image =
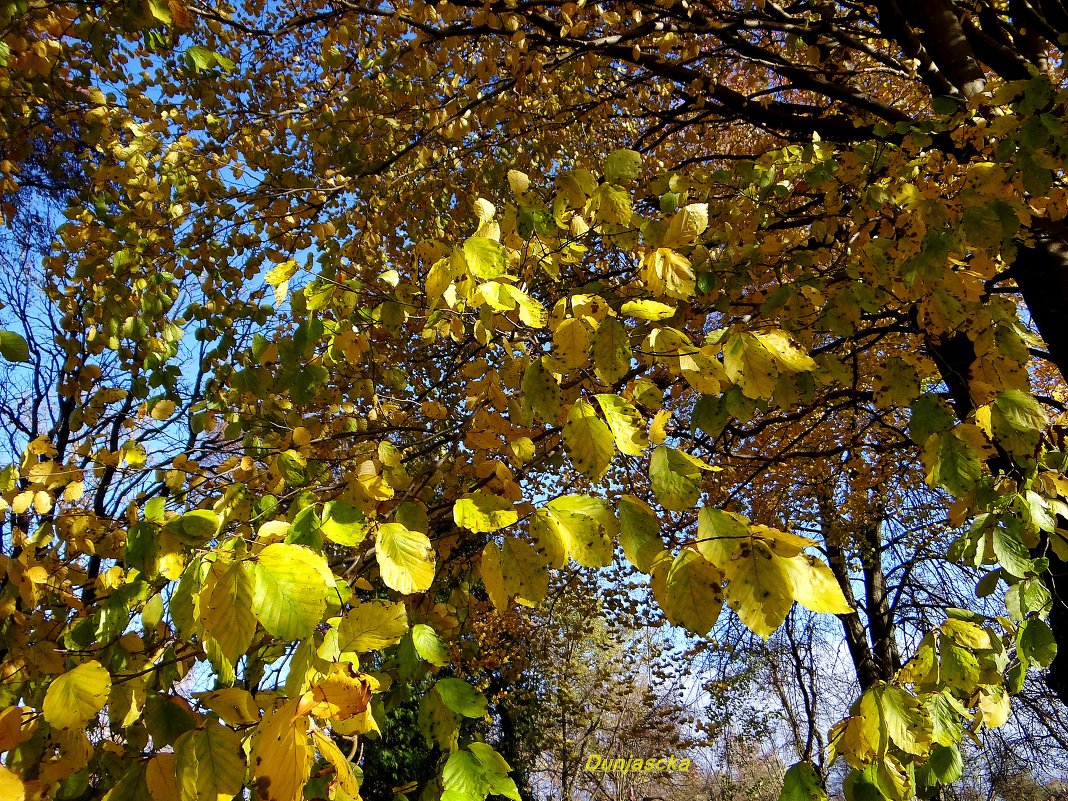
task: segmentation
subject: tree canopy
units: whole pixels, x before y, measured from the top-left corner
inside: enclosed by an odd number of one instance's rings
[[[435,777],[396,793],[451,801],[520,796],[507,760],[484,740],[491,696],[520,678],[497,661],[522,648],[491,625],[545,601],[555,572],[578,564],[610,583],[641,573],[646,594],[620,596],[637,618],[705,636],[727,615],[766,640],[795,608],[840,618],[861,693],[850,710],[785,778],[784,799],[826,799],[824,767],[841,757],[849,799],[929,797],[960,775],[960,741],[1003,724],[1030,670],[1068,704],[1068,469],[1064,424],[1068,362],[1068,135],[1063,57],[1068,8],[1049,2],[537,2],[250,2],[222,5],[150,0],[122,5],[11,2],[0,11],[0,185],[6,222],[0,295],[3,418],[0,738],[2,795],[19,798],[359,798],[360,772],[339,745],[376,737],[388,711],[412,709]],[[948,606],[905,620],[887,572],[916,570],[923,559],[981,570],[976,593],[999,608]]]

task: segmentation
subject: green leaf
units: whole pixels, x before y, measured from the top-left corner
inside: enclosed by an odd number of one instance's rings
[[[682,626],[692,633],[702,636],[708,633],[718,618],[722,607],[723,597],[722,583],[724,575],[698,552],[684,548],[675,558],[668,570],[662,594],[658,599],[669,621],[674,624]]]
[[[412,628],[412,641],[415,648],[420,657],[429,663],[439,667],[445,667],[450,661],[448,650],[435,631],[431,626],[424,624],[415,624]]]
[[[937,114],[944,115],[951,115],[962,109],[962,105],[959,99],[955,97],[947,95],[939,95],[932,98],[931,103],[933,109]]]
[[[959,434],[957,428],[931,438],[926,447],[925,461],[930,467],[927,478],[929,484],[943,486],[956,497],[961,498],[973,491],[982,473],[981,460],[967,441]]]
[[[615,453],[613,434],[609,426],[599,419],[591,404],[583,400],[578,400],[572,406],[563,429],[563,441],[571,461],[580,472],[592,480],[597,481],[604,477]]]
[[[999,392],[993,403],[993,413],[1008,427],[1017,432],[1042,431],[1046,426],[1048,421],[1045,413],[1038,401],[1029,393],[1019,390],[1012,389]],[[995,431],[998,426],[995,421]]]
[[[511,525],[518,521],[518,515],[511,501],[505,498],[479,491],[465,496],[454,502],[453,515],[456,524],[474,533],[492,532]]]
[[[922,756],[926,754],[931,744],[930,727],[926,711],[917,699],[904,690],[890,685],[881,685],[869,689],[861,699],[860,712],[867,719],[879,722],[880,730],[899,748],[913,755]]]
[[[288,486],[295,487],[304,485],[308,481],[307,466],[307,459],[295,450],[288,450],[278,455],[277,468]]]
[[[188,732],[180,737],[175,746],[177,782],[180,801],[225,801],[232,798],[240,792],[245,779],[246,769],[245,759],[241,749],[241,738],[237,733],[223,726],[209,722],[204,728]]]
[[[956,689],[968,694],[973,693],[980,674],[980,667],[977,659],[973,653],[955,643],[951,638],[944,636],[939,636],[940,677],[946,686]]]
[[[623,495],[618,504],[620,524],[620,542],[626,558],[641,572],[648,573],[655,559],[664,548],[660,533],[660,521],[651,508],[643,501],[631,495]]]
[[[699,459],[669,446],[660,446],[654,450],[650,460],[649,475],[653,491],[657,499],[664,508],[675,511],[685,511],[690,509],[696,504],[701,493],[701,471],[710,469],[708,465]]]
[[[846,801],[888,801],[875,782],[874,777],[870,777],[867,772],[854,770],[849,773],[843,783],[843,793]]]
[[[432,691],[425,694],[420,703],[417,720],[418,726],[429,748],[437,746],[446,751],[456,751],[459,728],[457,714],[447,707],[441,697],[437,692]]]
[[[620,452],[627,455],[640,456],[649,444],[649,440],[643,417],[637,409],[620,396],[612,394],[599,394],[595,396],[603,412],[614,437],[616,445]]]
[[[715,396],[703,395],[693,409],[691,420],[693,431],[700,429],[713,438],[718,438],[725,428],[731,416],[725,396],[721,397]]]
[[[28,343],[22,336],[14,332],[5,330],[0,330],[0,357],[12,362],[29,362],[29,356]]]
[[[111,687],[111,675],[98,661],[90,660],[77,666],[68,672],[54,679],[49,685],[44,698],[42,709],[45,720],[56,729],[81,729],[105,706]]]
[[[326,607],[326,594],[334,584],[332,574],[324,558],[306,547],[291,544],[276,543],[267,546],[254,557],[254,561],[243,563],[253,582],[253,607],[257,618],[267,631],[285,641],[299,640],[310,635],[321,620]]]
[[[896,357],[889,357],[882,362],[877,369],[873,384],[873,388],[876,402],[885,407],[910,404],[918,398],[920,391],[920,379],[915,367],[903,359]]]
[[[172,24],[173,20],[169,4],[166,0],[148,0],[148,6],[153,17],[157,20],[167,25]]]
[[[991,547],[999,563],[1005,572],[1018,578],[1023,578],[1036,572],[1034,563],[1026,547],[1014,533],[1004,526],[998,525],[989,528],[989,534]]]
[[[827,801],[828,797],[821,780],[814,766],[808,762],[800,762],[789,768],[786,772],[783,779],[783,788],[780,795],[780,801]]]
[[[947,689],[939,693],[930,695],[925,702],[925,707],[931,723],[931,736],[933,744],[950,745],[959,741],[963,733],[962,712],[967,716],[967,711],[962,708],[959,701],[953,698],[951,691]]]
[[[963,760],[957,745],[937,746],[932,750],[925,767],[924,784],[928,787],[951,784],[961,778],[964,768]]]
[[[197,546],[202,545],[216,535],[221,524],[221,520],[215,512],[204,509],[189,511],[165,524],[164,529],[178,536],[185,544]]]
[[[505,759],[490,746],[480,742],[472,742],[469,746],[469,750],[473,753],[485,770],[490,787],[490,793],[496,795],[502,795],[515,801],[521,801],[521,797],[514,781],[508,775],[512,769]]]
[[[1057,655],[1058,646],[1051,629],[1043,619],[1033,617],[1026,620],[1021,626],[1017,637],[1018,647],[1021,657],[1029,664],[1036,664],[1043,668],[1048,668]]]
[[[641,173],[642,167],[642,157],[637,151],[626,149],[619,149],[609,154],[604,160],[604,179],[610,183],[626,183],[637,179]]]
[[[488,702],[484,695],[462,679],[454,678],[439,679],[434,688],[447,707],[458,714],[472,718],[480,718],[486,714]]]
[[[146,699],[143,719],[148,733],[158,748],[176,743],[182,734],[195,728],[197,720],[187,704],[177,699],[150,693]]]
[[[284,543],[302,545],[317,551],[322,549],[323,542],[322,533],[322,524],[314,505],[308,505],[295,515],[289,528],[285,534]]]
[[[397,522],[379,525],[376,537],[375,552],[383,582],[389,587],[403,594],[408,594],[427,591],[433,582],[435,571],[435,553],[429,537],[421,532],[412,531]]]
[[[458,749],[450,755],[442,771],[442,779],[444,790],[441,796],[441,801],[483,801],[490,792],[490,785],[484,768],[472,752]]]
[[[364,652],[378,650],[397,644],[408,630],[407,615],[404,604],[384,601],[371,601],[364,603],[359,603],[343,617],[338,627],[338,644],[341,651]]]
[[[910,406],[911,413],[908,431],[910,438],[919,445],[924,445],[931,434],[944,432],[952,428],[956,418],[948,403],[942,398],[935,394],[925,394],[916,399]]]
[[[354,546],[362,542],[366,535],[368,529],[364,513],[354,505],[344,501],[330,501],[325,504],[322,514],[321,530],[323,535],[331,541],[344,546]]]
[[[204,582],[199,602],[200,621],[207,633],[214,638],[226,659],[233,663],[246,652],[250,645],[256,630],[256,617],[253,611],[253,587],[248,575],[239,561],[226,566],[217,563],[213,564]]]

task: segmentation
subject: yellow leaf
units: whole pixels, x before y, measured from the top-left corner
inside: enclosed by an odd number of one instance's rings
[[[626,558],[641,572],[648,572],[657,556],[664,550],[659,519],[649,505],[637,497],[630,495],[623,495],[618,502],[618,511],[620,522],[620,542]]]
[[[816,369],[816,362],[795,343],[784,331],[772,330],[755,335],[759,340],[771,353],[778,363],[782,370],[792,372],[808,372]]]
[[[453,508],[454,523],[474,533],[483,533],[496,531],[514,524],[518,519],[518,513],[510,500],[480,491],[466,495],[455,502]]]
[[[345,615],[338,627],[338,643],[342,652],[348,651],[361,652],[383,649],[397,643],[408,630],[406,610],[403,604],[380,601],[373,601],[364,603],[359,603]]]
[[[495,606],[502,610],[506,609],[511,598],[516,598],[519,603],[529,606],[535,605],[544,600],[548,591],[547,558],[541,555],[528,542],[512,537],[505,537],[501,548],[491,541],[483,551],[480,571]]]
[[[764,542],[755,539],[748,542],[744,542],[723,567],[728,582],[727,593],[728,604],[751,631],[766,639],[783,623],[792,605],[792,588],[789,575],[781,557],[776,556]]]
[[[267,712],[256,730],[250,756],[250,768],[259,801],[296,801],[303,797],[303,789],[309,777],[313,758],[313,751],[308,738],[308,717],[296,713],[299,699],[293,699],[277,709]]]
[[[997,685],[988,686],[984,685],[980,687],[978,695],[978,705],[983,724],[989,728],[998,728],[1007,722],[1010,709],[1010,698],[1004,687]]]
[[[493,220],[496,210],[493,204],[484,198],[477,198],[473,204],[476,217],[482,222],[487,222]]]
[[[833,760],[837,755],[841,755],[851,767],[860,770],[870,763],[876,754],[879,741],[878,735],[871,731],[873,723],[859,716],[853,716],[834,725],[829,732],[829,757]]]
[[[505,291],[519,308],[519,318],[522,323],[533,328],[540,328],[545,326],[548,321],[548,313],[542,304],[516,287],[510,284],[506,286]]]
[[[350,763],[331,738],[318,730],[314,730],[312,734],[315,745],[323,757],[333,767],[335,775],[330,785],[339,787],[345,794],[355,801],[359,801],[359,785]]]
[[[375,547],[375,552],[383,582],[389,587],[403,594],[427,591],[432,584],[435,572],[435,553],[429,538],[421,532],[410,530],[398,523],[389,523],[378,526]]]
[[[265,274],[265,282],[274,288],[275,292],[275,304],[280,305],[286,297],[289,281],[297,271],[299,264],[294,260],[290,259],[282,262],[274,267]]]
[[[751,524],[748,529],[752,535],[760,538],[778,555],[784,557],[792,557],[801,553],[804,548],[818,544],[814,540],[784,531],[757,524]]]
[[[723,600],[722,580],[724,575],[700,554],[690,549],[684,549],[676,556],[668,570],[661,592],[657,598],[669,621],[674,624],[682,626],[692,633],[703,636],[709,632],[719,616]]]
[[[713,470],[710,466],[702,460],[675,448],[662,445],[654,450],[650,459],[649,474],[651,485],[656,498],[665,509],[684,512],[696,504],[701,492],[701,471]]]
[[[0,765],[0,797],[8,801],[22,801],[26,798],[25,791],[25,787],[21,779],[6,767]]]
[[[35,493],[32,489],[22,492],[15,496],[11,503],[11,509],[16,514],[23,514],[27,512],[35,499]]]
[[[569,457],[577,470],[592,480],[597,481],[604,477],[615,453],[613,434],[609,426],[599,419],[591,404],[584,400],[578,400],[572,406],[563,429],[563,441]]]
[[[569,555],[583,566],[590,567],[606,566],[611,563],[613,547],[610,537],[619,531],[619,522],[602,499],[580,495],[568,495],[552,500],[545,509],[538,509],[531,521],[531,531],[554,566],[562,567]]]
[[[310,549],[295,544],[273,543],[262,549],[252,563],[241,563],[251,576],[253,585],[253,609],[257,618],[267,631],[286,641],[297,640],[309,635],[321,620],[326,607],[327,592],[334,584],[333,576],[324,558]]]
[[[631,365],[632,353],[626,328],[617,318],[606,316],[601,322],[594,336],[592,348],[595,369],[598,376],[607,386],[613,386],[630,371]]]
[[[176,404],[173,400],[166,398],[162,398],[153,405],[151,411],[151,418],[160,421],[168,419],[174,414],[176,408]]]
[[[501,562],[501,549],[491,540],[483,549],[479,565],[479,571],[486,591],[495,608],[503,611],[507,609],[510,601],[510,595],[505,583]]]
[[[43,704],[44,719],[52,726],[59,729],[83,728],[105,706],[111,687],[111,675],[99,662],[92,660],[79,665],[67,673],[53,680],[47,689]]]
[[[778,361],[772,353],[756,335],[746,332],[739,332],[730,336],[724,348],[724,366],[726,377],[739,386],[745,396],[754,399],[771,398],[779,375]]]
[[[666,427],[672,415],[671,410],[660,410],[654,417],[653,421],[650,425],[649,436],[651,444],[656,445],[661,445],[667,438]]]
[[[525,194],[530,184],[529,177],[524,173],[511,168],[507,174],[507,179],[511,190],[514,196],[518,198]]]
[[[228,801],[240,792],[245,778],[246,766],[241,746],[241,737],[235,732],[224,726],[209,722],[204,728],[186,732],[175,743],[176,775],[180,801]]]
[[[590,333],[585,321],[571,317],[563,320],[553,333],[553,338],[556,355],[566,369],[570,370],[585,366],[588,362],[591,343]]]
[[[706,229],[708,225],[708,203],[697,203],[688,205],[678,210],[672,218],[664,237],[663,245],[668,248],[675,248],[693,245],[697,239]]]
[[[235,726],[245,725],[258,722],[260,718],[259,708],[251,694],[242,688],[232,687],[209,692],[198,693],[194,694],[200,704],[214,712],[228,725]]]
[[[180,801],[180,797],[176,774],[177,768],[177,760],[174,753],[160,753],[151,758],[146,765],[145,774],[145,782],[152,801]]]
[[[315,682],[309,691],[319,706],[312,712],[320,717],[327,717],[339,719],[345,719],[361,713],[366,710],[370,702],[372,689],[371,685],[363,675],[352,676],[348,673],[349,665],[335,665],[333,672]]]
[[[199,604],[199,619],[206,632],[215,639],[227,660],[234,663],[249,648],[256,629],[256,617],[253,611],[253,587],[247,572],[239,561],[226,566],[215,562],[204,581]]]
[[[553,425],[557,423],[562,407],[560,386],[553,374],[544,367],[542,359],[538,359],[530,364],[524,373],[521,385],[521,391],[522,403],[546,423]]]
[[[642,280],[652,294],[687,300],[695,295],[695,275],[689,260],[681,254],[667,247],[661,247],[646,255],[643,260]]]
[[[33,499],[33,506],[35,511],[39,514],[46,514],[52,509],[53,503],[51,495],[47,491],[42,490],[35,492]]]
[[[611,394],[599,394],[595,396],[602,410],[614,436],[616,445],[620,452],[629,455],[640,456],[649,444],[645,428],[645,422],[638,410],[620,396]]]
[[[842,590],[830,569],[815,557],[807,554],[800,554],[783,560],[793,588],[793,599],[813,612],[831,614],[848,614],[852,610],[845,598]]]
[[[17,706],[5,708],[0,714],[0,753],[10,751],[23,741],[22,724],[22,708]]]
[[[660,320],[667,319],[675,315],[676,307],[652,300],[635,300],[623,303],[620,310],[624,315],[647,320]]]

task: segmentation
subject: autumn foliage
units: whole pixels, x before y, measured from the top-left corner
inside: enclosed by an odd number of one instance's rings
[[[506,693],[511,641],[482,629],[546,601],[558,571],[574,566],[639,572],[648,591],[640,622],[666,621],[701,638],[728,614],[766,640],[797,605],[841,620],[858,679],[857,703],[829,732],[827,762],[845,760],[849,799],[928,798],[961,775],[960,741],[1004,724],[1029,669],[1068,703],[1068,606],[1068,451],[1064,439],[1068,280],[1068,138],[1062,48],[1068,15],[1058,3],[687,3],[400,2],[366,6],[295,1],[212,6],[152,0],[115,6],[10,3],[0,9],[0,186],[9,232],[3,243],[0,539],[0,798],[359,799],[359,744],[376,741],[388,712],[412,702],[435,777],[396,788],[399,797],[456,801],[522,797],[507,760],[487,741],[491,697]],[[954,533],[944,559],[982,571],[977,593],[1004,601],[1001,615],[945,607],[925,630],[902,621],[887,590],[884,534],[917,492]],[[786,772],[784,799],[826,799],[825,777],[807,760]],[[913,646],[902,652],[895,630],[907,624]]]

